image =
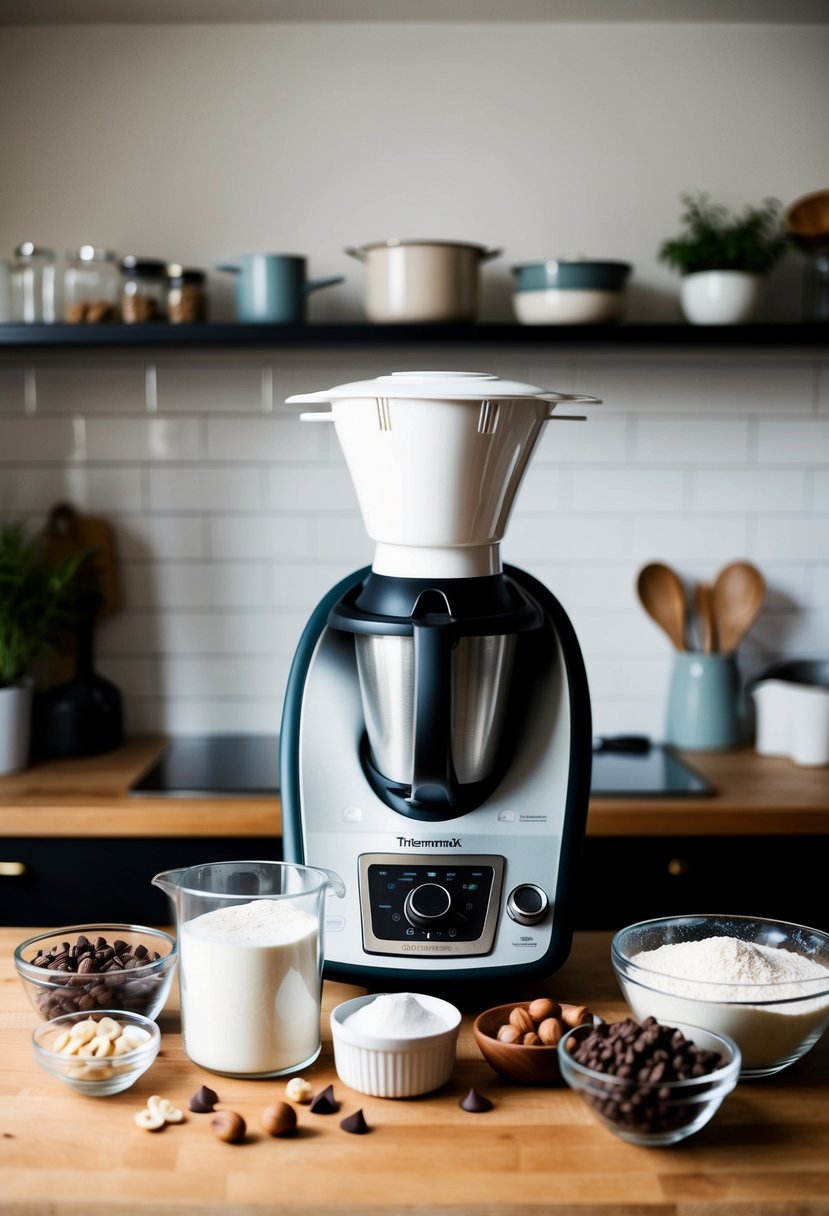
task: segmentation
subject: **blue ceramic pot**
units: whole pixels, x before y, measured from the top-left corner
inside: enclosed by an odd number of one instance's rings
[[[565,289],[622,290],[632,269],[630,263],[615,261],[596,261],[577,259],[550,259],[545,261],[516,265],[511,268],[515,279],[515,290],[519,292],[552,289]]]

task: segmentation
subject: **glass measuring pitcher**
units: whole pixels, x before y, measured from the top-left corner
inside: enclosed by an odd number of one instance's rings
[[[308,1066],[319,1054],[325,898],[329,892],[343,897],[345,889],[341,879],[330,870],[270,861],[233,861],[203,864],[159,873],[151,881],[170,897],[175,911],[184,1048],[193,1062],[212,1072],[247,1078],[280,1076]]]

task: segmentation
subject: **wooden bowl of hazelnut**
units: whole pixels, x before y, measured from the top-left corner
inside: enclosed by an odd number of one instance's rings
[[[560,1081],[557,1047],[559,1041],[568,1030],[576,1026],[600,1021],[586,1006],[560,1002],[552,998],[542,997],[531,1001],[515,1002],[490,1008],[479,1015],[473,1025],[473,1034],[484,1058],[491,1067],[502,1076],[525,1085],[549,1085]]]

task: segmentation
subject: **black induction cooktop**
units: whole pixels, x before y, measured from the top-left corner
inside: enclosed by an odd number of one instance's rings
[[[278,756],[278,737],[269,735],[177,736],[129,788],[130,795],[149,797],[274,797],[279,791]],[[594,741],[592,794],[609,797],[697,797],[713,794],[713,787],[668,748],[651,742],[642,736],[602,737]]]

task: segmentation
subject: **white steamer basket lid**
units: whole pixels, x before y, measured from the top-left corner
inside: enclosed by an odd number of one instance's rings
[[[370,380],[347,383],[325,390],[287,397],[286,403],[315,403],[339,400],[374,398],[395,399],[474,400],[518,400],[522,399],[571,402],[598,403],[598,398],[580,395],[576,396],[545,390],[538,386],[515,381],[498,379],[493,373],[449,371],[402,371],[389,374]]]

